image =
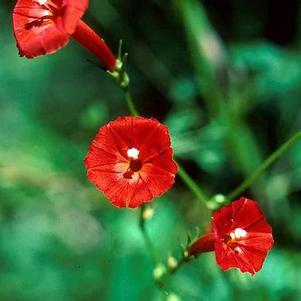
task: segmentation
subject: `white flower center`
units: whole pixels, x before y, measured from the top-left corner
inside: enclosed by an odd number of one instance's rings
[[[138,149],[134,148],[130,148],[129,150],[128,148],[127,155],[128,157],[136,160],[136,158],[137,160],[140,152]]]
[[[245,229],[240,228],[236,228],[233,232],[230,233],[230,236],[232,240],[246,237],[247,235],[247,231],[243,230]]]

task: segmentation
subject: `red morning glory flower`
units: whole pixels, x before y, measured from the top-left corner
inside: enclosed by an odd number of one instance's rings
[[[242,272],[247,272],[254,274],[260,270],[266,257],[274,242],[272,234],[272,229],[265,219],[264,215],[255,201],[243,197],[238,200],[234,201],[231,205],[225,206],[213,214],[211,225],[211,232],[201,237],[189,247],[189,254],[196,256],[203,252],[215,251],[216,260],[218,264],[223,270],[227,270],[231,268],[238,268]]]
[[[113,70],[116,64],[116,59],[106,44],[89,26],[84,23],[81,19],[88,6],[88,0],[18,0],[13,12],[13,19],[14,33],[19,50],[20,56],[25,56],[28,58],[33,58],[41,55],[53,53],[67,44],[71,36],[101,60],[105,67],[110,70]]]
[[[130,116],[126,117],[120,117],[104,126],[100,128],[98,133],[91,146],[85,159],[85,163],[88,178],[103,192],[113,205],[120,207],[129,207],[134,208],[152,200],[155,197],[159,197],[173,185],[178,168],[172,158],[173,155],[168,128],[152,118],[135,117]]]

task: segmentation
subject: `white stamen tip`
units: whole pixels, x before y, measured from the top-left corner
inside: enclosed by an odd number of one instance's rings
[[[48,0],[37,0],[37,2],[41,5],[45,5],[46,4]]]
[[[234,239],[232,240],[236,239],[243,238],[247,236],[247,231],[244,231],[246,230],[240,228],[236,228],[233,233],[232,231],[230,234],[231,239]]]
[[[140,151],[135,148],[130,148],[129,150],[128,148],[127,155],[128,157],[134,159],[138,159],[138,158]]]

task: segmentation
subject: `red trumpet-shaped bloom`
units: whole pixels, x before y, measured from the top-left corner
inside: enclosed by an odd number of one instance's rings
[[[41,55],[53,53],[67,44],[71,36],[101,60],[105,67],[110,70],[114,69],[116,63],[116,59],[102,39],[80,19],[88,7],[88,0],[18,0],[13,12],[13,19],[14,33],[19,51],[20,55],[29,58],[33,58]]]
[[[231,268],[238,268],[242,272],[247,272],[254,274],[260,270],[266,257],[274,242],[272,234],[272,229],[265,219],[264,215],[255,201],[243,197],[238,200],[233,202],[231,205],[225,206],[213,214],[211,225],[211,232],[201,237],[189,247],[189,254],[196,256],[203,252],[215,251],[216,260],[218,264],[223,270],[227,270]]]
[[[173,185],[178,168],[172,158],[173,154],[169,133],[167,127],[159,123],[157,120],[140,117],[121,117],[100,128],[98,133],[91,146],[85,159],[85,163],[88,178],[103,192],[113,205],[120,207],[129,207],[134,208],[152,200],[155,197],[159,197]]]

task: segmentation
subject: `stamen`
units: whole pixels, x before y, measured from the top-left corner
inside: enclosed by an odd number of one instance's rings
[[[242,249],[239,247],[235,247],[234,250],[235,254],[238,254],[242,253]]]
[[[233,240],[246,237],[247,235],[247,231],[243,230],[245,229],[240,228],[236,228],[233,233],[232,231],[230,234],[231,239]]]
[[[50,9],[50,11],[54,9],[55,10],[59,10],[58,4],[57,6],[52,0],[37,0],[35,1],[41,5],[41,6],[45,6],[49,11]]]
[[[35,0],[41,5],[45,5],[46,4],[48,0]]]
[[[128,157],[133,159],[137,160],[140,153],[140,151],[135,148],[130,148],[129,150],[128,148],[127,155]]]

